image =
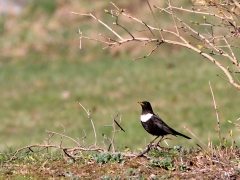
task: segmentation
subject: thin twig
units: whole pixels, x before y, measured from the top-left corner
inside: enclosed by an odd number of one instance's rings
[[[163,36],[159,27],[159,25],[156,18],[154,13],[148,0],[146,0],[150,10],[155,22],[158,29],[158,31],[162,40],[164,40]]]
[[[47,133],[54,135],[55,134],[61,136],[59,137],[63,137],[69,139],[74,142],[79,146],[81,146],[79,142],[72,138],[66,135],[59,133],[51,131],[46,130]]]
[[[31,148],[42,148],[42,150],[48,148],[52,148],[61,149],[61,150],[65,149],[65,151],[77,151],[75,150],[84,151],[94,151],[103,152],[104,150],[104,149],[97,147],[98,148],[93,148],[77,147],[62,147],[58,145],[45,145],[39,144],[35,144],[33,145],[29,145],[18,149],[14,152],[10,154],[11,156],[11,158],[7,161],[10,162],[18,157],[15,157],[21,152],[24,150]]]
[[[194,137],[202,144],[206,147],[208,146],[200,140],[192,131],[189,131],[191,130],[187,128],[189,127],[184,126],[185,129]]]
[[[240,6],[239,2],[236,1],[238,0],[232,0],[238,9],[240,10]]]
[[[179,35],[178,27],[175,19],[172,7],[171,2],[170,0],[167,0],[169,8],[170,8],[171,13],[172,17],[175,27],[177,34]]]
[[[218,129],[217,130],[218,136],[220,143],[220,148],[222,146],[222,142],[220,130],[220,122],[218,112],[217,106],[215,100],[213,91],[211,85],[210,81],[209,80],[209,84],[212,96],[213,100],[214,107],[216,114],[217,121],[218,125]]]
[[[114,143],[116,131],[116,129],[114,121],[115,118],[113,118],[113,122],[112,125],[113,129],[111,141],[112,147],[112,152],[115,152],[115,147]],[[118,116],[118,115],[119,114],[115,115]]]
[[[93,128],[95,139],[95,144],[94,144],[96,148],[97,144],[97,135],[95,127],[92,119],[90,114],[90,110],[88,110],[80,103],[78,103],[85,111],[87,113],[88,117],[90,120]]]
[[[80,28],[78,28],[79,40],[79,49],[82,49],[82,31],[81,33]]]
[[[163,42],[162,40],[161,42],[156,45],[150,52],[150,53],[144,56],[133,59],[134,60],[139,60],[140,59],[149,57]]]
[[[83,16],[89,16],[93,18],[99,22],[99,23],[103,25],[108,29],[120,39],[123,40],[123,38],[111,28],[106,24],[99,19],[91,13],[87,14],[84,14],[73,12],[70,13]]]
[[[109,152],[111,148],[111,146],[113,150],[111,151],[115,152],[115,147],[114,147],[112,139],[108,137],[103,133],[102,134],[103,138],[109,141],[110,143],[109,148],[108,146],[108,150]]]
[[[118,15],[116,18],[115,24],[117,25],[126,31],[132,38],[133,40],[134,38],[134,36],[124,27],[118,23]]]

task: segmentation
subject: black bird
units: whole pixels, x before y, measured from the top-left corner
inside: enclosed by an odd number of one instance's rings
[[[176,136],[178,135],[188,139],[192,139],[191,138],[176,131],[167,125],[161,118],[154,114],[150,103],[146,101],[142,101],[144,102],[138,102],[142,107],[142,113],[140,119],[143,126],[146,131],[151,134],[155,136],[157,136],[154,140],[150,142],[150,144],[154,142],[157,138],[161,136],[162,137],[156,145],[158,145],[161,140],[162,140],[164,136],[170,134]]]

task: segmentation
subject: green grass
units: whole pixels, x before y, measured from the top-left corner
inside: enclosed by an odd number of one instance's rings
[[[218,107],[221,121],[223,135],[227,137],[228,130],[236,128],[227,122],[228,119],[235,121],[238,101],[235,97],[239,92],[214,75],[220,71],[206,61],[195,55],[184,52],[177,56],[165,57],[158,59],[150,58],[137,61],[133,61],[127,56],[120,57],[116,60],[108,56],[100,56],[96,61],[85,62],[81,59],[68,60],[61,58],[54,61],[48,61],[43,57],[37,61],[23,59],[18,62],[9,62],[1,66],[1,87],[1,121],[2,125],[0,137],[1,147],[26,145],[32,143],[41,142],[46,135],[44,129],[62,132],[64,126],[67,134],[75,138],[83,136],[83,128],[87,133],[86,143],[93,143],[93,130],[85,112],[80,107],[77,102],[82,103],[86,108],[92,110],[91,114],[97,130],[99,142],[102,140],[101,133],[111,135],[111,129],[103,126],[111,123],[112,117],[120,110],[122,115],[122,125],[126,133],[121,132],[117,134],[116,143],[118,147],[125,146],[133,148],[142,147],[153,138],[144,131],[139,120],[141,108],[136,102],[146,100],[151,102],[156,113],[160,115],[170,126],[183,133],[189,135],[182,126],[187,125],[200,139],[206,142],[209,132],[215,143],[217,138],[214,128],[217,124],[211,95],[207,81],[211,81]],[[186,140],[180,137],[178,139],[174,137],[170,144],[194,145],[197,140]],[[64,93],[69,94],[66,98],[62,97]]]
[[[141,111],[138,101],[147,100],[151,102],[156,113],[168,124],[181,133],[191,136],[184,128],[185,124],[200,139],[206,143],[209,135],[215,144],[218,144],[217,135],[215,131],[217,124],[215,112],[208,82],[211,81],[219,111],[223,137],[229,138],[228,133],[232,128],[235,136],[239,137],[239,132],[234,125],[228,123],[227,120],[235,121],[239,116],[238,112],[239,102],[238,97],[240,92],[214,74],[221,73],[214,65],[201,57],[186,50],[164,45],[149,58],[135,61],[131,60],[141,54],[145,55],[149,52],[150,48],[135,50],[135,45],[122,51],[103,50],[93,42],[83,41],[83,50],[78,49],[79,38],[76,32],[79,24],[83,33],[95,35],[103,31],[103,27],[96,25],[94,21],[74,15],[65,15],[66,11],[61,11],[62,6],[74,12],[76,4],[62,4],[55,1],[50,6],[45,2],[38,8],[37,3],[30,4],[24,15],[10,20],[6,18],[1,19],[1,32],[3,32],[0,52],[2,57],[0,63],[0,97],[1,101],[0,108],[0,148],[18,147],[34,143],[41,143],[46,136],[45,129],[60,132],[64,131],[62,125],[66,128],[65,134],[75,138],[81,138],[84,134],[83,129],[87,132],[87,137],[84,142],[86,146],[95,142],[91,124],[85,112],[76,102],[82,103],[86,108],[91,110],[91,114],[97,131],[99,146],[103,139],[101,134],[111,135],[111,129],[103,126],[112,123],[112,119],[120,110],[122,115],[122,125],[126,132],[117,133],[115,144],[119,149],[129,147],[133,150],[144,147],[153,137],[145,132],[141,125],[139,118]],[[195,143],[200,143],[194,138],[190,140],[174,137],[168,142],[171,146],[178,145],[191,146],[195,147]],[[84,4],[83,12],[89,11],[89,4]],[[14,28],[8,29],[6,23],[13,23]],[[104,12],[103,4],[99,3],[99,11]],[[103,18],[108,17],[105,21],[112,21],[112,18],[104,14]],[[67,145],[75,145],[71,142],[63,141]],[[39,21],[39,13],[43,15]],[[132,5],[125,7],[131,9]]]

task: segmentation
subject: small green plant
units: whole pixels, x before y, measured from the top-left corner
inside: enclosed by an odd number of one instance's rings
[[[149,156],[152,156],[156,158],[161,157],[165,157],[178,158],[179,156],[179,150],[177,150],[173,148],[174,149],[172,149],[165,151],[161,151],[154,149],[150,150],[148,153]]]
[[[135,175],[137,174],[137,171],[132,168],[127,169],[124,173],[124,174]]]
[[[119,180],[120,179],[120,175],[115,175],[114,180]]]
[[[94,160],[98,163],[100,163],[104,164],[110,162],[111,158],[111,155],[108,153],[96,153],[98,154],[93,154],[92,156]]]
[[[185,149],[183,146],[177,145],[173,147],[173,149],[178,151],[178,152],[186,150]]]
[[[116,162],[121,163],[123,161],[123,157],[122,154],[118,153],[119,154],[114,154],[112,155],[108,153],[95,153],[97,154],[93,154],[92,157],[97,163],[101,163],[104,164],[110,162]]]
[[[121,153],[117,153],[119,154],[112,155],[112,156],[111,160],[115,162],[121,163],[123,161],[123,157]]]
[[[185,171],[187,167],[186,164],[183,164],[178,167],[180,171]]]
[[[0,156],[0,164],[3,163],[4,160],[5,162],[6,158],[3,154],[1,155]]]
[[[160,162],[161,167],[162,167],[169,170],[173,170],[174,169],[173,165],[173,161],[172,160],[170,157],[169,157],[162,159]]]
[[[153,157],[157,158],[161,156],[161,157],[165,156],[166,153],[158,150],[152,149],[148,152],[149,157],[150,156],[154,156]]]
[[[159,160],[155,158],[150,160],[150,162],[152,166],[161,167],[168,170],[174,170],[174,167],[172,159],[169,157],[165,157],[167,158],[163,158],[162,160]]]

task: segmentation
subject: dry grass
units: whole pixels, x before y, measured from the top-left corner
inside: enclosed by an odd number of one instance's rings
[[[227,179],[236,179],[240,178],[240,174],[239,163],[240,153],[239,149],[224,147],[220,149],[212,149],[208,151],[196,150],[180,150],[175,149],[160,151],[153,150],[148,153],[148,158],[144,157],[135,158],[123,157],[119,162],[111,160],[104,162],[95,158],[101,156],[98,154],[90,153],[78,154],[79,158],[74,162],[70,159],[63,159],[60,154],[55,152],[55,155],[48,153],[37,154],[30,153],[19,156],[19,159],[9,162],[1,164],[0,175],[0,179],[19,179],[23,178],[34,179],[59,179],[63,178],[80,179],[158,179]]]

